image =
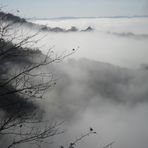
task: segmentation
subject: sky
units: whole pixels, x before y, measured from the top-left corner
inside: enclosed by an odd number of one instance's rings
[[[45,121],[65,120],[64,127],[66,131],[64,135],[60,136],[54,144],[47,148],[58,148],[62,145],[68,144],[87,131],[92,126],[97,132],[96,138],[90,136],[86,141],[82,141],[77,147],[85,148],[94,147],[101,147],[115,140],[114,148],[147,148],[148,142],[147,138],[148,136],[148,117],[147,119],[148,111],[148,58],[148,18],[127,18],[113,19],[103,18],[99,19],[85,19],[63,20],[59,21],[55,20],[35,20],[36,23],[49,25],[49,27],[59,27],[67,29],[74,26],[80,30],[83,30],[90,26],[95,30],[91,32],[81,32],[81,31],[69,33],[41,32],[37,38],[37,42],[40,38],[41,43],[34,45],[41,48],[43,53],[48,53],[48,50],[51,46],[57,55],[65,54],[69,50],[78,48],[77,52],[69,57],[70,59],[64,62],[57,64],[50,65],[51,67],[43,69],[43,74],[50,73],[50,69],[56,78],[58,78],[57,85],[46,94],[45,99],[41,99],[41,108],[45,109]],[[148,15],[148,0],[41,0],[1,0],[1,4],[6,5],[3,9],[17,14],[17,10],[21,11],[18,14],[26,17],[43,17],[41,18],[67,16],[88,17],[92,16],[96,17],[103,16],[123,16],[144,15]],[[19,63],[12,61],[12,63],[6,63],[6,69],[11,70],[13,64],[15,75],[17,70]],[[25,25],[22,30],[18,31],[14,30],[15,33],[21,33],[26,31],[28,35],[36,30],[31,31],[32,27],[28,28]],[[25,145],[25,148],[31,146]]]
[[[113,16],[123,16],[144,15],[148,15],[148,0],[1,0],[0,3],[3,5],[5,5],[4,9],[10,11],[14,13],[18,10],[20,10],[19,15],[26,17],[42,17],[40,18],[49,17],[58,17],[69,16],[82,17],[86,17]]]

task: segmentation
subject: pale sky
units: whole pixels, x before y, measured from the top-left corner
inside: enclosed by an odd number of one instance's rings
[[[19,11],[20,9],[20,13],[19,15],[26,17],[55,17],[68,16],[83,17],[87,17],[94,16],[92,17],[105,16],[123,16],[144,15],[148,15],[148,0],[0,0],[0,1],[2,5],[6,5],[5,10],[8,10],[14,12],[18,9]]]

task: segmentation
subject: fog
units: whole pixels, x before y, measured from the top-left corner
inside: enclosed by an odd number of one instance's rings
[[[148,143],[147,139],[148,135],[148,130],[147,126],[148,122],[147,116],[148,112],[148,92],[148,73],[147,69],[148,59],[148,18],[99,18],[97,19],[77,19],[55,20],[36,20],[31,22],[39,24],[46,25],[50,27],[59,27],[65,29],[69,29],[73,26],[77,27],[80,31],[90,26],[94,30],[91,32],[80,32],[82,31],[64,33],[56,32],[45,32],[41,33],[42,36],[46,35],[39,45],[41,46],[43,53],[46,53],[49,46],[54,46],[53,50],[57,53],[67,52],[74,48],[78,51],[66,59],[62,63],[53,65],[50,68],[58,79],[56,87],[51,90],[47,94],[47,99],[42,104],[46,111],[46,118],[52,120],[64,121],[63,127],[66,131],[64,135],[55,138],[55,143],[50,147],[59,147],[61,144],[68,148],[68,144],[73,141],[83,133],[87,132],[92,126],[98,134],[95,136],[91,136],[80,142],[76,147],[86,148],[91,147],[101,147],[115,140],[113,147],[118,148],[147,148]]]
[[[57,79],[57,85],[46,94],[46,100],[42,100],[41,105],[46,111],[45,114],[45,118],[51,121],[65,121],[61,128],[65,129],[65,133],[54,138],[54,144],[47,146],[49,147],[56,148],[63,144],[66,147],[78,137],[89,130],[89,127],[93,127],[97,134],[89,137],[79,143],[76,147],[86,148],[93,147],[97,147],[101,148],[105,145],[115,140],[113,147],[116,148],[147,148],[148,143],[147,139],[148,135],[148,121],[147,117],[148,111],[148,49],[148,18],[99,18],[97,19],[79,19],[57,20],[37,20],[31,22],[47,25],[50,27],[59,27],[64,29],[68,29],[74,26],[81,30],[85,29],[90,26],[93,28],[93,32],[80,32],[82,31],[62,33],[64,32],[40,32],[39,36],[44,38],[34,46],[40,47],[41,51],[46,54],[49,47],[52,47],[56,54],[69,53],[72,49],[76,49],[76,52],[65,59],[60,63],[50,65],[48,70],[53,72],[54,75]]]
[[[114,145],[115,148],[120,147],[131,147],[129,148],[141,147],[146,148],[148,143],[147,142],[147,138],[148,134],[147,125],[148,121],[146,117],[148,112],[147,95],[148,84],[147,80],[148,76],[148,72],[145,68],[136,70],[127,69],[100,62],[93,61],[86,59],[81,59],[79,60],[71,60],[66,63],[62,63],[61,65],[55,66],[54,71],[59,74],[61,78],[58,82],[56,87],[46,96],[50,98],[45,101],[44,108],[46,108],[47,112],[46,116],[48,119],[65,121],[64,126],[66,130],[64,136],[59,136],[57,142],[55,141],[55,147],[61,144],[68,146],[69,141],[74,141],[75,138],[88,131],[89,127],[93,127],[98,134],[95,136],[89,137],[85,140],[80,143],[77,147],[103,147],[104,145],[113,141],[117,142]]]
[[[70,29],[72,25],[76,27],[80,30],[86,29],[89,25],[91,27],[95,30],[91,32],[87,32],[61,33],[46,33],[46,37],[43,44],[46,45],[55,45],[54,50],[61,51],[70,50],[73,48],[79,48],[77,53],[71,57],[78,58],[82,58],[82,57],[95,60],[97,61],[101,61],[114,64],[115,65],[124,66],[122,67],[138,68],[142,64],[148,63],[147,57],[148,53],[147,47],[148,35],[148,27],[147,29],[148,22],[148,18],[99,18],[97,19],[85,19],[51,20],[37,20],[32,22],[42,24],[52,27],[60,27],[66,29]],[[133,55],[134,52],[134,57]]]

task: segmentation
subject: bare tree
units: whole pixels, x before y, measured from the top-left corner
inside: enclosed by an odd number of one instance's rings
[[[2,12],[0,12],[4,14],[0,16],[0,119],[1,117],[0,126],[0,140],[7,136],[9,139],[5,147],[7,148],[14,147],[17,145],[21,145],[25,143],[35,144],[39,147],[41,143],[46,142],[46,139],[64,132],[59,130],[60,123],[50,123],[42,120],[42,111],[39,107],[35,100],[44,98],[45,93],[53,86],[56,84],[56,80],[54,78],[52,73],[47,73],[43,72],[43,69],[54,62],[58,62],[62,60],[66,57],[72,54],[76,50],[73,50],[69,53],[64,54],[59,56],[55,55],[53,57],[53,48],[49,49],[46,55],[44,55],[38,50],[33,50],[29,48],[23,46],[29,44],[29,45],[37,43],[40,40],[33,40],[38,34],[38,32],[31,35],[20,35],[16,33],[20,29],[24,22],[24,21],[19,22],[19,27],[13,32],[14,27],[15,23],[12,21],[7,21],[8,15]],[[9,62],[12,66],[7,66]]]
[[[115,142],[116,141],[114,141],[102,147],[105,148],[112,148],[112,147]]]
[[[94,134],[96,135],[97,134],[96,130],[95,132],[93,128],[90,128],[89,131],[84,134],[83,133],[80,137],[76,138],[77,139],[72,142],[71,141],[68,148],[75,148],[75,146],[85,138],[91,135],[95,135]],[[60,148],[64,148],[63,144],[62,146],[61,144]]]

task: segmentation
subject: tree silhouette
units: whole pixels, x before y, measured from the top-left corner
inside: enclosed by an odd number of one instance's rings
[[[67,54],[64,54],[59,56],[55,55],[53,57],[53,47],[49,49],[46,55],[42,54],[39,49],[34,50],[30,48],[25,48],[24,46],[29,44],[32,45],[36,43],[40,40],[33,40],[38,34],[38,32],[31,35],[29,34],[17,34],[16,31],[19,31],[25,20],[15,16],[15,21],[11,21],[14,17],[13,15],[8,13],[0,12],[0,119],[1,117],[0,126],[0,138],[1,140],[6,137],[9,139],[5,145],[6,148],[14,147],[17,145],[21,145],[25,143],[40,145],[46,141],[46,139],[62,133],[64,132],[59,129],[59,126],[63,123],[57,123],[46,121],[43,120],[42,115],[44,111],[41,109],[35,99],[43,99],[45,94],[50,88],[56,84],[52,72],[48,73],[42,71],[51,64],[62,60],[73,53],[73,51]],[[17,23],[17,28],[15,31],[14,27]]]

